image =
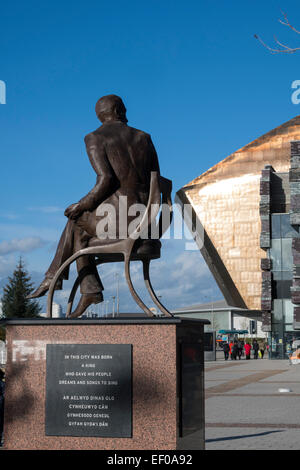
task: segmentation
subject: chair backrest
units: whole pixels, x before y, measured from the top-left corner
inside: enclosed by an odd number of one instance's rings
[[[159,178],[160,187],[160,191],[162,196],[162,203],[161,212],[159,220],[159,239],[164,234],[171,224],[173,216],[173,208],[171,196],[172,188],[172,181],[161,176]]]
[[[160,239],[169,227],[172,221],[173,215],[173,211],[171,195],[172,189],[172,181],[163,177],[156,172],[151,172],[149,197],[146,209],[139,224],[134,231],[130,234],[130,238],[136,239],[139,238],[143,238],[144,234],[148,235],[150,225],[154,223],[160,209],[161,209],[158,225],[158,238]]]
[[[149,195],[147,206],[145,211],[140,222],[132,233],[129,234],[130,238],[135,240],[144,236],[148,231],[149,227],[155,220],[160,208],[161,197],[161,193],[159,181],[160,176],[159,176],[158,172],[151,172],[150,186]]]

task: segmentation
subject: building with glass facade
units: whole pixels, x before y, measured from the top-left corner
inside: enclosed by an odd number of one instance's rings
[[[291,299],[291,289],[293,281],[293,269],[292,242],[293,238],[299,237],[299,233],[290,223],[290,215],[287,213],[275,213],[271,215],[271,245],[269,249],[269,255],[271,262],[272,302],[270,345],[271,352],[271,356],[275,358],[281,358],[287,356],[291,350],[293,340],[296,338],[300,339],[300,331],[295,330],[294,325],[294,306]]]
[[[257,330],[257,336],[262,338],[266,336],[261,329],[261,315],[259,311],[251,311],[231,306],[228,305],[224,299],[211,302],[183,307],[172,311],[176,316],[193,318],[206,319],[210,321],[210,325],[205,325],[204,330],[205,332],[214,331],[218,334],[220,330],[248,330],[250,337],[250,321],[255,319]]]
[[[300,217],[300,115],[262,136],[226,158],[182,188],[176,195],[177,203],[192,205],[194,220],[202,224],[203,244],[200,250],[218,285],[228,305],[249,311],[249,316],[262,321],[262,330],[268,333],[271,358],[287,358],[290,351],[293,340],[300,337],[300,237],[299,233]]]
[[[261,261],[262,275],[262,313],[265,330],[269,332],[269,339],[271,358],[286,358],[291,353],[294,340],[300,339],[300,330],[297,318],[299,299],[298,291],[299,249],[299,225],[300,221],[298,213],[300,209],[298,193],[300,189],[298,154],[300,147],[300,141],[291,141],[291,147],[290,168],[288,172],[276,172],[272,166],[268,165],[262,170],[261,183],[261,199],[260,206],[261,228],[261,236],[260,243],[262,248],[266,253],[266,258]]]

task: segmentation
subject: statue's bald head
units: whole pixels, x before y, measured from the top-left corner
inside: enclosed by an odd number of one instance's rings
[[[95,109],[97,116],[101,122],[113,121],[117,120],[127,123],[126,113],[126,109],[124,104],[121,98],[116,95],[107,95],[102,97],[97,101]]]

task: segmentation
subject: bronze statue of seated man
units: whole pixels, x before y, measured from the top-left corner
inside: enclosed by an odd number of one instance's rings
[[[99,99],[96,105],[96,113],[102,125],[85,137],[86,150],[91,164],[97,175],[96,183],[92,190],[78,202],[69,206],[65,211],[65,215],[69,219],[62,234],[53,260],[40,286],[28,297],[33,298],[41,297],[46,294],[57,271],[68,258],[78,251],[87,247],[96,237],[98,244],[112,242],[104,238],[100,240],[96,229],[100,219],[101,205],[108,204],[114,207],[116,218],[116,241],[120,237],[119,228],[125,229],[120,220],[123,216],[120,201],[120,196],[126,196],[127,206],[135,204],[142,204],[146,206],[148,201],[151,172],[159,172],[159,165],[156,151],[149,134],[131,127],[127,125],[126,109],[121,98],[115,95],[108,95]],[[83,256],[76,260],[78,274],[81,280],[80,285],[81,297],[76,310],[72,313],[72,317],[78,317],[93,303],[103,302],[103,286],[96,267],[94,256]],[[143,251],[159,249],[160,241],[146,240],[137,249]],[[56,289],[62,289],[62,277],[57,284]],[[68,279],[68,268],[63,274],[63,279]],[[127,225],[132,220],[127,216]]]

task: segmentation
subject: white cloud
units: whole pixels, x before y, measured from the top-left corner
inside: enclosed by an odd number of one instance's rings
[[[51,213],[64,212],[64,209],[60,207],[56,206],[35,206],[33,207],[28,207],[27,210],[29,211],[46,213],[47,214]]]
[[[10,220],[14,220],[18,219],[19,216],[16,214],[12,212],[0,212],[0,217]]]
[[[21,235],[23,239],[24,238],[35,237],[39,237],[45,240],[50,241],[56,241],[59,239],[61,232],[59,229],[54,229],[47,227],[10,223],[12,224],[0,224],[0,231],[2,239],[10,239],[14,238],[15,234]]]
[[[209,274],[209,270],[204,260],[201,256],[199,252],[184,251],[175,259],[174,264],[175,264],[174,269],[172,273],[172,278],[175,279],[186,278],[186,280],[198,279],[204,276]]]
[[[46,242],[39,237],[26,237],[28,238],[14,239],[8,241],[6,240],[0,243],[0,255],[4,255],[15,252],[25,253],[44,246]]]
[[[15,267],[16,263],[16,261],[14,255],[9,255],[7,256],[0,256],[0,282],[2,277],[6,278],[5,277],[11,274]]]

